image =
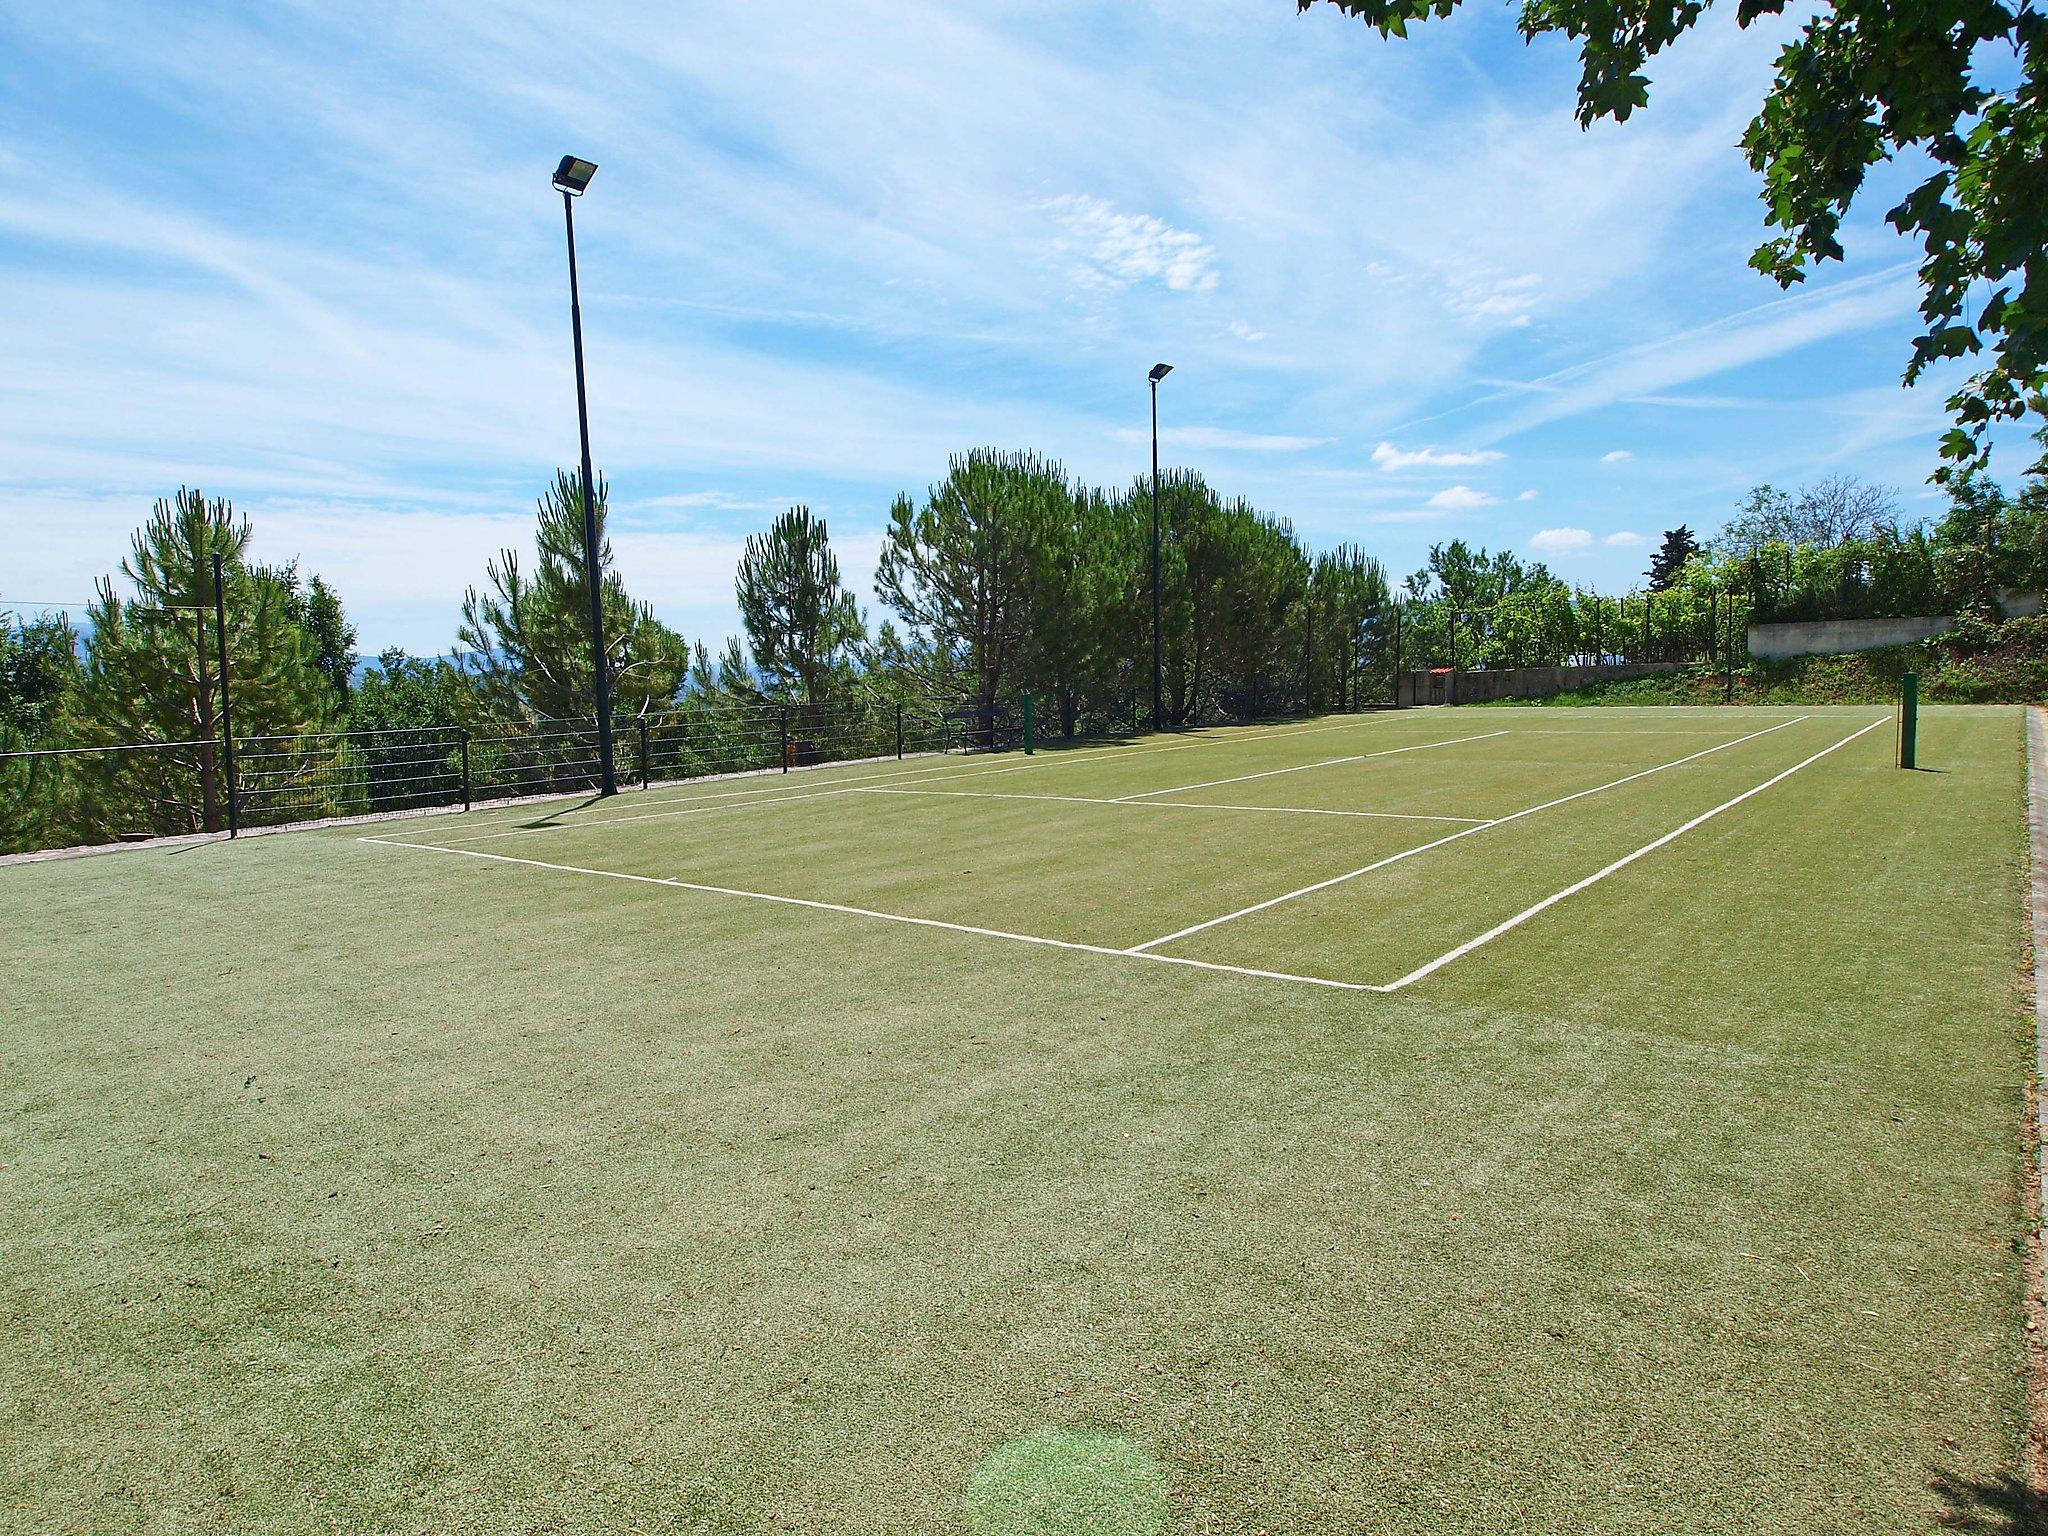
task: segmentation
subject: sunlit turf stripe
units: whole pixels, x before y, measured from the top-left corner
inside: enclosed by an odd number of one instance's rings
[[[1044,755],[998,767],[954,769],[959,762],[979,761],[991,753],[960,755],[944,751],[912,752],[907,759],[941,759],[938,763],[833,779],[835,784],[863,781],[915,781],[930,777],[966,778],[1054,767],[1075,762],[1113,762],[1141,756],[1275,740],[1330,731],[1358,729],[1409,712],[1386,710],[1361,713],[1336,722],[1245,733],[1242,728],[1198,727],[1221,733],[1160,746],[1106,749],[1106,743],[1047,746]],[[792,781],[797,775],[825,775],[835,768],[891,759],[867,758],[803,766],[786,774],[777,766],[727,771],[680,781],[665,781],[655,789],[628,791],[633,803],[662,805],[746,796],[773,797],[775,789],[739,789],[708,796],[691,792],[700,785],[756,778],[772,778],[778,790],[797,788]],[[594,791],[580,790],[520,798],[533,811],[556,802],[594,799]],[[505,825],[526,811],[467,822],[470,826]]]
[[[1330,989],[1385,994],[1400,991],[1728,810],[1761,793],[1887,722],[1882,716],[1840,740],[1694,818],[1391,983],[1365,983],[1149,952],[1160,941],[1125,949],[764,892],[531,859],[485,851],[364,836],[360,842],[448,854],[546,870],[757,901],[1123,959],[1132,959]],[[1509,821],[1637,779],[1802,722],[1811,717],[1801,716],[1695,754],[1501,818]],[[1374,869],[1500,823],[1490,821],[1368,866]],[[1323,889],[1351,876],[1343,876],[1308,889]],[[1183,932],[1198,931],[1224,918]]]
[[[995,791],[964,791],[916,787],[883,786],[865,786],[865,793],[909,796],[1043,801],[1108,806],[1132,809],[1175,809],[1280,814],[1299,814],[1376,819],[1396,819],[1476,824],[1488,822],[1489,818],[1417,813],[1172,801],[1153,801],[1116,798]]]
[[[481,850],[407,842],[365,835],[357,840],[378,845],[447,854],[552,871],[770,903],[1122,959],[1132,958],[1205,970],[1348,991],[1374,992],[1387,990],[1381,986],[1181,957],[1133,953],[1115,948],[784,895],[532,859]]]
[[[1751,788],[1727,800],[1614,861],[1598,871],[1537,902],[1480,935],[1457,946],[1382,988],[1388,992],[1405,988],[1510,931],[1566,899],[1586,889],[1734,807],[1763,792],[1889,721],[1885,715]]]
[[[1356,762],[1372,758],[1419,751],[1495,738],[1512,733],[1504,729],[1474,735],[1402,746],[1218,779],[1112,797],[1119,802],[1140,801],[1156,797]]]
[[[1139,749],[1104,758],[1087,753],[1075,758],[1061,756],[1026,761],[1002,767],[952,772],[949,765],[886,775],[862,775],[858,784],[845,779],[828,780],[832,788],[792,791],[786,786],[754,791],[731,791],[709,796],[670,797],[657,803],[684,802],[676,809],[553,821],[537,825],[505,826],[502,820],[485,823],[502,830],[421,841],[422,846],[458,846],[475,842],[561,830],[594,829],[621,823],[674,818],[727,810],[750,809],[865,791],[877,787],[865,781],[879,777],[888,783],[920,783],[937,779],[945,782],[1057,766],[1077,760],[1100,763],[1125,761],[1128,757],[1222,743],[1206,741],[1161,748]],[[1286,732],[1278,735],[1298,735],[1306,732]],[[702,804],[715,799],[719,804]]]
[[[1656,766],[1473,826],[1381,859],[1361,867],[1184,928],[1132,947],[1128,953],[1142,953],[1228,922],[1325,890],[1420,854],[1504,824],[1675,768],[1703,757],[1781,730],[1810,718],[1804,715]]]

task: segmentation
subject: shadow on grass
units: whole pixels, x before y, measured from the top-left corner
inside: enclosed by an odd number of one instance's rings
[[[532,820],[517,823],[522,830],[539,828],[553,825],[562,817],[601,803],[607,797],[597,794],[591,794],[581,800],[566,804]]]
[[[1989,1480],[1972,1480],[1938,1471],[1929,1484],[1944,1505],[1937,1519],[1944,1529],[1994,1536],[2048,1536],[2048,1504],[2021,1480],[2005,1475]]]

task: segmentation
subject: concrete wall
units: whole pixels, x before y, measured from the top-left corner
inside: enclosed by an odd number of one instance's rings
[[[1948,630],[1955,620],[1946,616],[1858,619],[1757,624],[1748,627],[1748,649],[1753,658],[1774,659],[1811,654],[1837,654],[1914,643],[1936,636]]]
[[[1428,672],[1402,672],[1396,693],[1401,706],[1476,702],[1495,699],[1540,697],[1595,683],[1629,679],[1675,670],[1681,664],[1672,662],[1532,667],[1457,672],[1453,675]]]

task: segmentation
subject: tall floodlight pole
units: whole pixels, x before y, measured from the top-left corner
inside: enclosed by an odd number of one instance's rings
[[[1150,559],[1152,626],[1152,710],[1154,731],[1164,730],[1163,693],[1163,651],[1161,583],[1161,501],[1158,420],[1158,387],[1161,380],[1172,371],[1172,365],[1159,363],[1149,371],[1151,406],[1151,471],[1152,515]]]
[[[601,795],[609,796],[617,793],[611,714],[611,690],[603,622],[599,539],[594,501],[594,483],[590,445],[573,219],[573,200],[584,192],[596,169],[594,163],[564,155],[554,175],[552,184],[562,193],[566,227],[580,439],[583,512],[583,548],[587,580],[595,707],[598,735]]]

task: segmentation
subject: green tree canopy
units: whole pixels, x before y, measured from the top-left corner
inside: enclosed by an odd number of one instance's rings
[[[459,643],[471,653],[465,660],[488,706],[508,719],[588,718],[595,709],[584,554],[580,475],[559,471],[537,505],[537,559],[529,576],[515,551],[507,549],[487,564],[488,591],[467,590],[457,631]],[[615,566],[606,526],[608,493],[602,476],[595,487],[601,603],[616,713],[641,714],[672,702],[683,686],[691,660],[686,642],[655,619],[649,606],[631,599]]]
[[[20,621],[10,613],[0,612],[0,730],[18,742],[40,744],[48,735],[79,676],[78,635],[67,619],[58,614]]]
[[[1840,226],[1872,170],[1886,161],[1924,157],[1933,167],[1886,216],[1894,229],[1921,242],[1922,329],[1904,372],[1910,384],[1941,359],[1985,357],[1984,365],[1947,401],[1955,424],[1943,441],[1943,481],[1986,461],[1991,424],[2048,415],[2048,99],[2043,99],[2048,20],[2034,0],[1817,0],[1798,38],[1780,52],[1774,85],[1741,142],[1761,178],[1768,225],[1782,231],[1755,250],[1750,264],[1788,287],[1821,262],[1841,259]],[[1626,119],[1648,100],[1647,63],[1703,19],[1707,0],[1522,0],[1519,29],[1528,37],[1561,32],[1581,45],[1578,120]],[[1323,0],[1395,37],[1416,21],[1450,15],[1462,0]],[[1786,0],[1740,0],[1734,14],[1740,27],[1783,13]]]
[[[1674,529],[1667,530],[1647,572],[1650,591],[1657,592],[1668,590],[1688,562],[1700,553],[1701,546],[1689,527],[1683,524]]]
[[[1069,516],[1073,493],[1062,467],[1037,455],[982,449],[952,459],[946,479],[930,489],[921,507],[904,495],[892,507],[876,576],[876,595],[903,620],[910,633],[900,648],[897,665],[917,668],[926,687],[961,693],[985,718],[1020,675],[1031,648],[1031,587],[1035,539],[1048,518]]]
[[[801,505],[778,516],[766,532],[748,538],[735,581],[738,605],[755,663],[776,697],[814,704],[845,688],[866,634],[855,599],[844,589],[825,523]]]
[[[83,668],[67,714],[67,740],[80,747],[197,741],[191,752],[108,753],[96,758],[86,790],[102,823],[159,833],[217,829],[222,825],[220,765],[213,745],[223,732],[214,559],[221,561],[234,732],[239,738],[297,735],[332,725],[335,696],[318,667],[318,642],[301,624],[285,583],[244,563],[251,530],[226,501],[184,488],[173,498],[158,501],[120,569],[133,595],[119,596],[111,579],[102,582],[90,610]]]

